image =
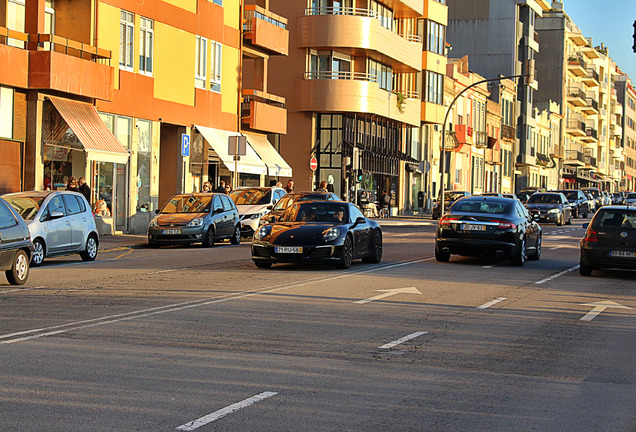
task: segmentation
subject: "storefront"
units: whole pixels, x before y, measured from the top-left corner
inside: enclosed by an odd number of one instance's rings
[[[68,181],[71,177],[79,178],[84,176],[91,189],[90,204],[99,218],[98,227],[101,233],[109,233],[115,230],[127,230],[127,192],[129,151],[118,140],[126,137],[116,137],[103,122],[93,105],[66,99],[51,97],[44,101],[42,124],[44,185],[45,189],[65,189]]]

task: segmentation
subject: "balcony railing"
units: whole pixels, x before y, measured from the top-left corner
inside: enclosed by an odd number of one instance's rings
[[[486,132],[484,131],[476,131],[474,132],[475,136],[475,145],[479,148],[484,148],[488,146],[488,137]]]
[[[25,33],[20,32],[3,27],[0,27],[0,43],[24,49],[28,40],[29,35]]]
[[[508,139],[515,139],[516,137],[516,128],[512,126],[506,125],[502,125],[502,130],[501,128],[502,133],[502,137]]]
[[[587,64],[585,60],[583,59],[581,55],[576,55],[568,57],[568,65],[571,66],[579,66],[586,71],[587,71]]]
[[[589,127],[587,127],[586,130],[586,136],[596,139],[598,139],[598,133],[596,129]]]
[[[593,167],[597,167],[597,158],[590,156],[585,156],[585,161],[586,165],[589,165]]]
[[[581,152],[577,150],[567,150],[565,153],[565,159],[568,161],[576,161],[578,162],[585,163],[585,155]]]
[[[284,18],[263,9],[257,6],[251,5],[245,5],[243,29],[246,33],[252,31],[253,27],[253,18],[257,18],[274,25],[287,30],[287,20]]]
[[[598,72],[591,68],[587,68],[587,78],[590,79],[595,80],[593,81],[599,82],[599,76]]]
[[[586,93],[580,87],[576,86],[570,86],[569,88],[568,86],[568,91],[567,96],[570,97],[579,98],[583,100],[586,100]]]
[[[585,129],[585,124],[582,120],[575,118],[569,118],[567,122],[567,129],[579,130],[585,132],[586,128]]]
[[[306,71],[305,74],[305,79],[332,79],[353,80],[357,80],[374,82],[378,82],[377,75],[367,73],[357,72],[331,71]]]

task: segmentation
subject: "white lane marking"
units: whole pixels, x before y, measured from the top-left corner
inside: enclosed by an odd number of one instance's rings
[[[420,331],[420,332],[413,333],[392,342],[386,344],[379,347],[381,349],[390,349],[400,344],[428,333],[428,332],[424,331]]]
[[[0,294],[2,294],[14,292],[20,292],[24,291],[40,289],[44,288],[46,287],[34,287],[30,288],[20,288],[2,291],[0,291]]]
[[[579,268],[580,266],[581,265],[577,265],[573,267],[560,272],[554,275],[536,282],[535,283],[535,284],[540,285],[546,283],[566,274]]]
[[[507,299],[505,298],[498,298],[496,299],[491,301],[481,306],[477,307],[477,309],[486,309],[496,304],[505,300]]]
[[[416,294],[421,295],[421,292],[417,288],[413,287],[407,287],[403,288],[383,290],[374,290],[377,292],[381,292],[385,293],[373,297],[358,301],[354,302],[356,304],[364,304],[385,298],[391,296],[399,294]]]
[[[490,269],[496,266],[498,264],[492,264],[494,265],[490,265],[482,266],[482,269]]]
[[[264,392],[236,403],[198,419],[187,423],[176,428],[176,430],[185,431],[192,431],[200,427],[210,423],[230,414],[266,399],[276,395],[276,392]]]
[[[18,336],[32,334],[22,338],[0,341],[0,345],[22,342],[43,337],[51,336],[71,331],[140,318],[197,307],[262,295],[309,285],[318,282],[330,281],[352,276],[384,270],[434,260],[434,257],[426,258],[402,262],[385,266],[379,266],[369,269],[351,272],[329,278],[317,277],[309,279],[300,284],[294,281],[264,288],[258,291],[235,292],[216,297],[195,300],[153,308],[141,310],[59,325],[50,327],[23,331],[10,334],[0,335],[0,339],[7,339]]]
[[[146,273],[146,275],[148,275],[164,273],[176,271],[178,269],[169,269],[167,270],[163,270],[157,271]]]

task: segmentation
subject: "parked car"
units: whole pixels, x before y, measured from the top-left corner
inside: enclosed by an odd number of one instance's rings
[[[79,254],[83,261],[92,261],[96,259],[98,252],[99,238],[94,217],[89,205],[84,196],[80,193],[69,191],[28,191],[8,194],[3,196],[7,201],[23,218],[28,226],[33,244],[34,251],[31,260],[31,266],[38,266],[42,264],[45,258],[73,254]]]
[[[244,236],[252,237],[254,233],[260,224],[260,219],[274,207],[286,193],[284,189],[277,187],[241,187],[232,191],[229,196],[235,204],[239,212],[239,216],[241,227],[241,234]]]
[[[516,194],[516,198],[524,204],[526,203],[529,198],[532,194],[533,193],[527,192],[520,192]]]
[[[436,233],[435,242],[435,256],[437,261],[448,262],[452,254],[471,256],[492,256],[509,258],[512,265],[522,266],[527,257],[534,260],[541,259],[542,229],[532,218],[521,202],[515,199],[492,197],[469,197],[460,200],[455,203],[447,214],[440,219]]]
[[[630,206],[636,206],[636,193],[632,192],[630,193],[628,193],[625,198],[625,205]]]
[[[593,195],[589,193],[584,191],[588,199],[588,206],[589,212],[593,214],[594,213],[596,212],[597,204],[596,200],[593,196]]]
[[[18,212],[10,205],[4,199],[0,198],[0,270],[4,270],[8,282],[13,285],[22,285],[27,281],[29,274],[29,267],[30,261],[33,251],[33,247],[28,226]]]
[[[586,230],[585,237],[581,240],[580,249],[580,274],[584,276],[590,276],[595,269],[608,268],[617,268],[636,269],[636,208],[625,206],[606,206],[599,210],[592,219],[591,223],[582,225]]]
[[[513,199],[518,199],[518,198],[515,194],[509,193],[505,193],[501,194],[503,197]]]
[[[571,208],[572,218],[582,217],[583,218],[587,218],[589,212],[589,208],[588,199],[586,195],[583,191],[579,190],[558,190],[560,191],[553,191],[557,193],[562,193],[566,198],[570,204]]]
[[[439,219],[442,215],[446,213],[455,201],[461,198],[471,196],[471,193],[466,191],[448,191],[444,193],[444,209],[443,213],[440,204],[440,199],[436,200],[433,206],[432,215],[432,219]]]
[[[615,192],[610,194],[611,195],[612,205],[622,205],[624,202],[624,197],[623,193],[619,192]]]
[[[151,247],[157,247],[161,245],[202,243],[203,247],[211,247],[219,240],[230,239],[232,244],[239,244],[241,240],[241,234],[238,210],[232,200],[225,193],[192,193],[193,194],[175,194],[161,209],[156,211],[157,215],[150,221],[148,229],[148,242]]]
[[[335,194],[336,193],[315,191],[316,192],[296,192],[284,195],[274,206],[273,209],[260,218],[260,225],[268,223],[276,222],[287,208],[291,205],[297,202],[308,201],[321,201],[325,200],[330,201],[341,201],[339,197]]]
[[[383,249],[382,230],[377,223],[364,217],[360,209],[351,202],[318,201],[296,202],[287,208],[277,222],[262,225],[255,234],[252,244],[252,259],[257,267],[266,268],[277,262],[297,263],[302,262],[333,263],[337,268],[349,269],[354,259],[361,259],[365,262],[377,263],[381,261]]]
[[[554,223],[561,227],[564,223],[570,225],[572,219],[570,204],[562,193],[539,192],[532,195],[527,201],[526,206],[534,220],[541,222]]]

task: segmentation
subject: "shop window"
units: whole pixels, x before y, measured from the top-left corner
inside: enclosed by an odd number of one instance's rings
[[[137,193],[136,200],[136,211],[144,213],[151,211],[150,187],[151,175],[151,162],[152,140],[152,122],[139,120],[137,122],[138,137],[137,158],[137,166],[136,189]]]

